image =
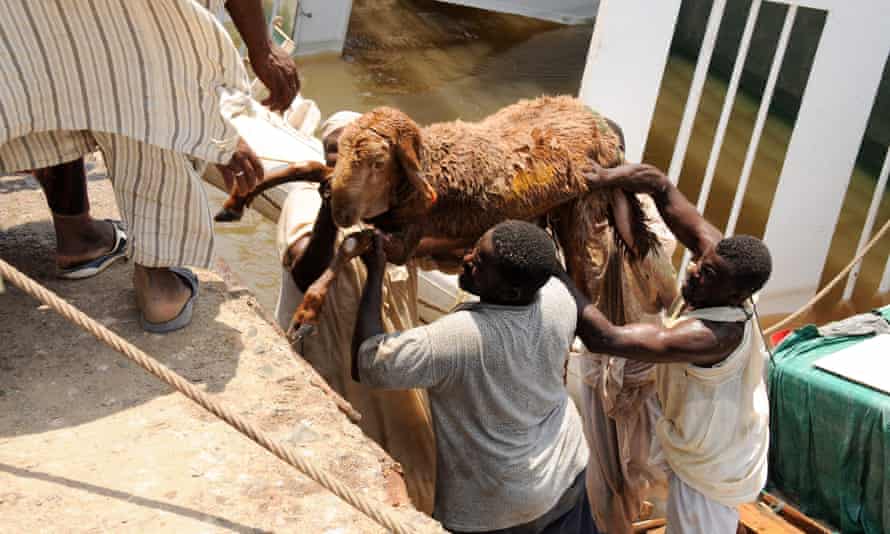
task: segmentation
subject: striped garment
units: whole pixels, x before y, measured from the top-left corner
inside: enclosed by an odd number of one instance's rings
[[[0,150],[0,172],[8,173],[46,167],[74,160],[99,147],[103,152],[115,190],[118,206],[132,237],[134,261],[150,267],[181,265],[209,266],[213,252],[212,223],[199,172],[206,162],[227,163],[239,138],[230,118],[247,110],[249,89],[247,75],[235,46],[214,15],[222,8],[223,0],[0,0]]]

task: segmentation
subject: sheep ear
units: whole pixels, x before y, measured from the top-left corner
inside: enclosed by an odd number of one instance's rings
[[[426,202],[428,208],[435,204],[437,197],[436,191],[422,175],[420,169],[420,165],[417,153],[413,143],[413,139],[407,137],[403,137],[396,146],[396,154],[401,165],[411,185],[422,194]]]

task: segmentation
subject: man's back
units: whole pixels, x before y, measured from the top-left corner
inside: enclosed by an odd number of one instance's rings
[[[560,281],[552,279],[543,287],[532,304],[525,306],[502,306],[485,303],[472,304],[425,327],[410,330],[385,339],[367,340],[359,354],[362,380],[385,387],[428,386],[437,442],[437,491],[434,515],[450,530],[494,530],[529,522],[550,510],[586,465],[588,453],[578,412],[569,399],[563,381],[563,371],[576,323],[572,297]]]

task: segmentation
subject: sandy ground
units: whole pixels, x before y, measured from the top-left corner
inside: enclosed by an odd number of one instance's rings
[[[321,532],[340,533],[381,531],[373,522],[122,357],[8,284],[0,298],[0,532]],[[273,435],[285,441],[368,497],[391,502],[387,489],[397,468],[389,457],[338,410],[330,397],[312,383],[318,375],[292,351],[277,330],[265,322],[253,296],[244,289],[227,283],[215,272],[200,271],[201,293],[191,327],[165,336],[144,333],[138,325],[129,263],[119,263],[96,278],[72,283],[54,278],[54,235],[44,199],[34,179],[13,176],[0,178],[0,256],[22,270]],[[116,217],[110,183],[95,173],[89,179],[94,216]],[[432,521],[407,506],[396,510],[410,523],[428,524]]]

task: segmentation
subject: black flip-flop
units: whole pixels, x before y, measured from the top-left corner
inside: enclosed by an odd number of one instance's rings
[[[57,275],[59,278],[71,280],[79,280],[88,278],[96,275],[102,272],[116,261],[122,259],[126,258],[128,238],[120,221],[106,219],[105,221],[111,223],[114,229],[115,235],[115,243],[110,251],[94,259],[77,264],[64,269],[60,269]]]

